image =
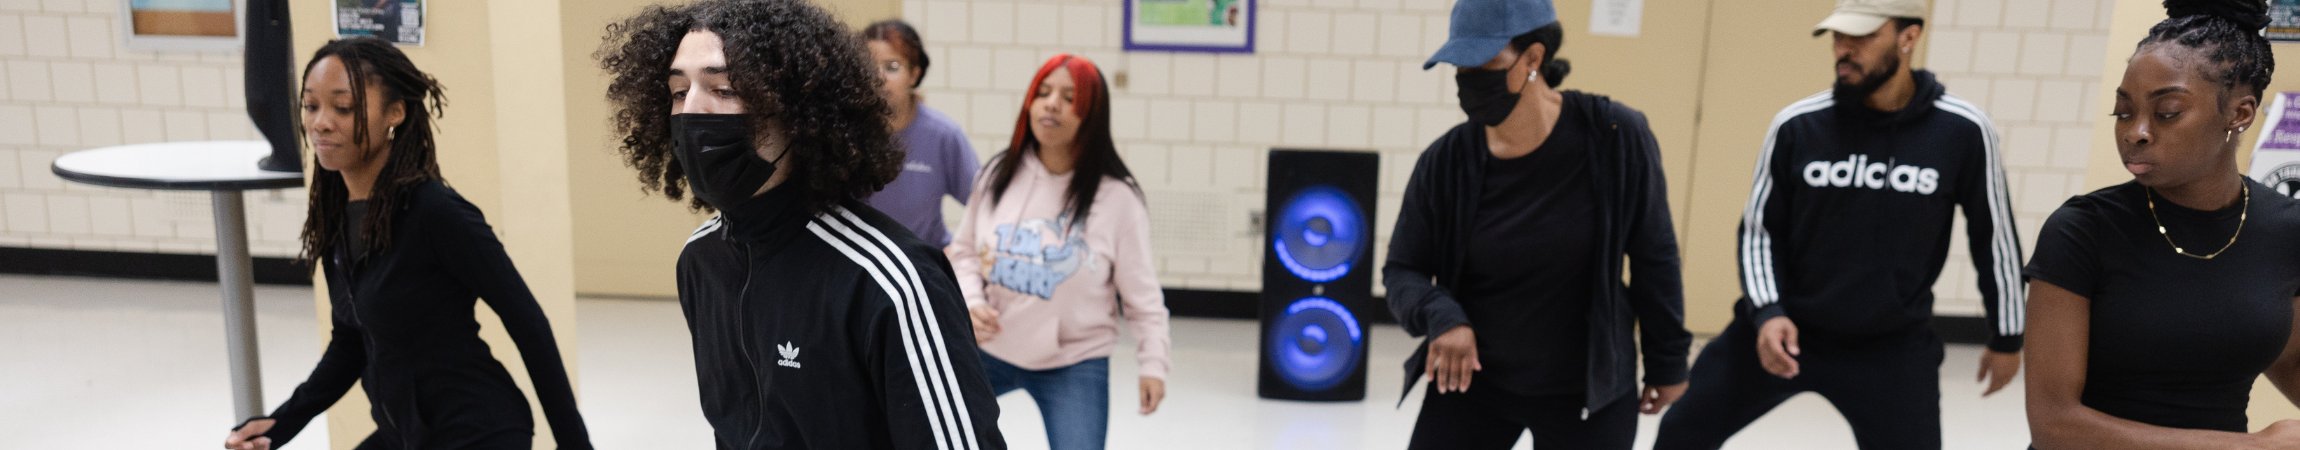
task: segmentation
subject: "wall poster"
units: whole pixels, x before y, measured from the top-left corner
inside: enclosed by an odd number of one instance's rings
[[[239,13],[234,0],[122,0],[122,9],[128,12],[120,17],[125,21],[120,27],[126,44],[129,48],[198,50],[237,49],[240,44]]]
[[[2263,33],[2269,40],[2279,42],[2300,42],[2300,0],[2268,0],[2268,11],[2271,21]]]
[[[1124,15],[1123,48],[1128,51],[1170,51],[1236,53],[1253,53],[1256,18],[1255,0],[1124,0]]]
[[[2265,118],[2257,123],[2264,128],[2259,132],[2253,151],[2248,176],[2265,185],[2275,188],[2279,194],[2300,199],[2300,110],[2300,92],[2280,92],[2275,94],[2270,108],[2263,110],[2266,114]]]
[[[333,13],[337,37],[375,36],[404,46],[423,46],[425,37],[425,12],[428,0],[333,0]]]

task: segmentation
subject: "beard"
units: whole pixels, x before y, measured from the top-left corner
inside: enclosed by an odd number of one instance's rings
[[[1837,65],[1852,65],[1859,75],[1859,80],[1849,80],[1844,77],[1838,77],[1833,85],[1835,96],[1842,103],[1848,100],[1861,102],[1882,87],[1901,66],[1902,60],[1898,53],[1889,52],[1876,64],[1865,67],[1848,59],[1838,59]]]

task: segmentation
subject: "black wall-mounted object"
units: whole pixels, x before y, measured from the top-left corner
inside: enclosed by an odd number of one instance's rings
[[[261,160],[258,165],[262,170],[302,172],[300,147],[295,130],[296,117],[295,92],[300,83],[296,79],[289,5],[288,0],[246,0],[243,56],[246,108],[254,124],[271,146],[271,155]]]
[[[1276,149],[1269,152],[1267,194],[1268,235],[1264,247],[1263,282],[1259,305],[1261,333],[1258,393],[1263,398],[1316,401],[1356,401],[1365,398],[1369,313],[1383,307],[1371,295],[1375,199],[1380,160],[1375,152]]]

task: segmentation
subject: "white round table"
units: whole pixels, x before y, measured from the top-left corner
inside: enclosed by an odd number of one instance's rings
[[[122,145],[75,152],[56,158],[51,171],[65,180],[109,187],[163,190],[199,190],[211,192],[214,207],[218,272],[222,293],[235,413],[241,418],[261,416],[263,405],[253,307],[251,261],[248,248],[242,191],[302,187],[303,173],[260,170],[257,163],[272,152],[266,141],[196,141]]]

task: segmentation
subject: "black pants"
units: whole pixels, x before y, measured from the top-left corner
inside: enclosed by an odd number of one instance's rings
[[[1531,430],[1535,448],[1543,450],[1571,450],[1580,449],[1625,450],[1631,448],[1635,440],[1637,403],[1632,394],[1584,416],[1585,394],[1531,396],[1509,393],[1491,387],[1474,377],[1468,392],[1438,394],[1433,383],[1428,387],[1409,445],[1409,450],[1440,449],[1511,449],[1524,431]]]
[[[1782,379],[1764,370],[1756,352],[1756,332],[1744,319],[1736,318],[1718,338],[1709,343],[1691,368],[1689,391],[1663,416],[1654,450],[1717,449],[1736,433],[1795,394],[1810,391],[1825,397],[1847,420],[1861,450],[1905,449],[1940,450],[1939,368],[1943,357],[1943,343],[1928,328],[1900,337],[1852,345],[1837,345],[1806,333],[1801,341],[1800,374],[1794,379]]]

